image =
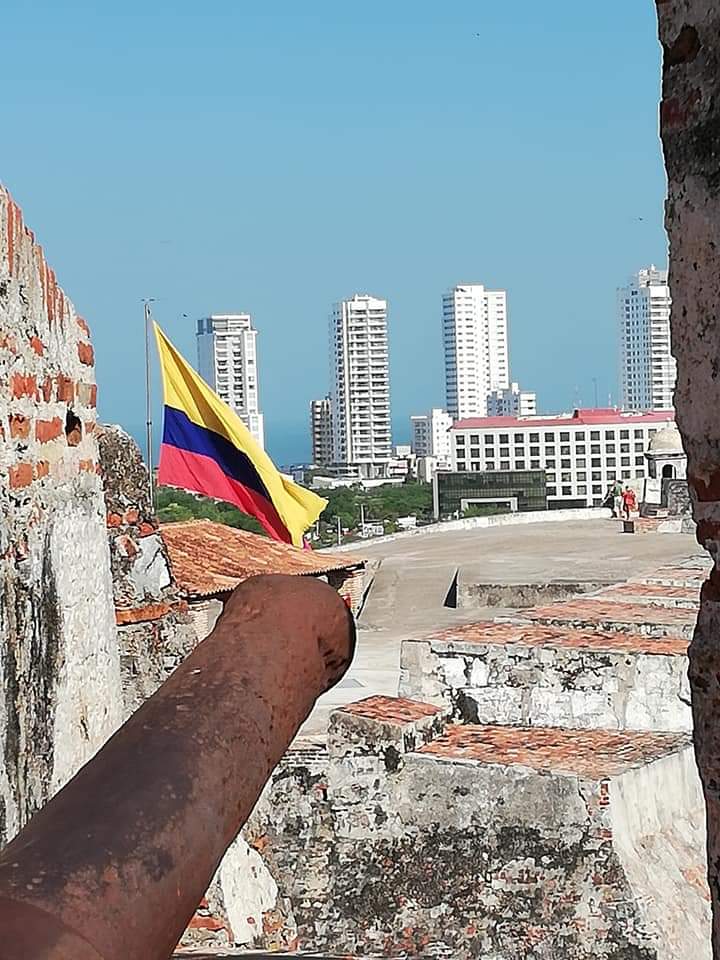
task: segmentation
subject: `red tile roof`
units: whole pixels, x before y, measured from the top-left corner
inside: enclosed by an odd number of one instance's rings
[[[529,428],[561,427],[566,426],[629,425],[658,423],[674,420],[674,411],[656,411],[644,413],[625,413],[613,408],[576,409],[571,416],[565,415],[546,417],[519,417],[507,416],[472,418],[456,421],[453,425],[452,430],[524,427]]]
[[[548,605],[531,608],[522,611],[522,617],[537,622],[575,626],[595,624],[597,629],[605,629],[604,624],[616,624],[617,628],[610,625],[609,629],[624,629],[624,624],[653,625],[680,629],[693,627],[696,619],[696,612],[690,609],[645,605],[612,601],[604,601],[599,597],[563,601]]]
[[[597,780],[616,775],[637,764],[650,762],[690,745],[689,735],[678,734],[593,730],[573,730],[558,728],[459,725],[449,727],[441,736],[420,749],[419,753],[442,759],[472,761],[483,764],[527,767],[535,770],[569,774]]]
[[[347,713],[383,722],[402,725],[416,722],[425,718],[441,714],[443,709],[433,705],[407,699],[377,695],[342,707],[340,712]]]
[[[429,642],[434,650],[438,644],[441,648],[446,644],[513,645],[534,648],[538,647],[570,649],[585,649],[590,651],[679,656],[686,655],[689,640],[682,638],[671,637],[654,638],[638,634],[590,630],[559,626],[544,626],[537,624],[516,624],[482,621],[462,626],[449,628],[425,638],[421,642]]]
[[[351,554],[336,555],[329,553],[304,550],[251,533],[207,520],[192,520],[161,525],[161,533],[169,554],[172,571],[180,589],[189,597],[206,597],[226,593],[234,589],[241,582],[257,574],[321,575],[334,571],[349,570],[364,565],[364,560]]]

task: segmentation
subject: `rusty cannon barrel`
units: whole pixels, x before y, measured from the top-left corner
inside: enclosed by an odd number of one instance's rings
[[[270,774],[320,695],[340,679],[353,657],[356,627],[345,604],[330,586],[309,578],[263,576],[246,581],[233,593],[213,632],[66,786],[32,820],[0,854],[0,960],[168,960],[227,849],[252,810]]]

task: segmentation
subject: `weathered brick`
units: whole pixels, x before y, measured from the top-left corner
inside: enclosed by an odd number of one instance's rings
[[[96,384],[80,383],[77,386],[77,396],[80,403],[87,407],[93,408],[96,406],[97,392],[97,388]]]
[[[42,388],[42,397],[45,402],[49,402],[53,395],[53,381],[51,377],[46,377],[43,383]]]
[[[35,399],[39,399],[39,393],[37,385],[36,377],[32,375],[24,375],[15,373],[12,377],[11,382],[11,394],[14,398],[31,397]]]
[[[78,316],[76,319],[77,324],[86,336],[89,337],[90,335],[90,329],[86,321],[82,317]]]
[[[90,344],[83,342],[79,342],[77,348],[78,356],[81,363],[88,366],[94,366],[94,349]]]
[[[18,489],[26,487],[32,483],[33,479],[33,466],[29,463],[19,463],[10,467],[9,471],[10,489]]]
[[[62,436],[64,429],[63,421],[57,416],[50,420],[37,420],[35,428],[35,434],[36,438],[39,442],[44,443],[54,440]]]
[[[157,529],[157,525],[152,523],[146,522],[140,523],[139,531],[139,535],[143,537],[151,535],[155,533]]]
[[[139,521],[139,513],[137,509],[130,509],[125,512],[124,518],[124,522],[129,525],[136,525]]]
[[[118,527],[122,525],[122,515],[115,513],[108,513],[107,518],[107,526],[113,528]]]
[[[57,378],[57,398],[59,402],[70,403],[75,399],[75,382],[70,378],[60,374]]]
[[[43,356],[45,351],[45,346],[40,338],[36,336],[32,336],[30,339],[30,346],[38,356]]]
[[[29,437],[31,422],[29,418],[19,414],[15,414],[9,418],[10,436],[16,439],[23,439]]]
[[[50,464],[46,461],[39,461],[35,464],[34,473],[36,479],[41,479],[49,475],[50,471]]]
[[[122,608],[116,608],[116,623],[119,625],[156,621],[168,615],[171,610],[171,606],[166,603],[160,603],[137,608],[128,609]]]

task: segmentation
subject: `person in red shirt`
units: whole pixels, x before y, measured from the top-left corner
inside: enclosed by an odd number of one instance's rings
[[[628,486],[626,486],[622,494],[623,511],[627,520],[629,520],[632,512],[635,512],[637,508],[637,502],[635,492]]]

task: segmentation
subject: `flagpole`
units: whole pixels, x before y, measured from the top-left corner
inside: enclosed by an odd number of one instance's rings
[[[151,351],[150,347],[151,317],[150,304],[154,298],[144,299],[144,326],[145,348],[145,375],[146,397],[146,426],[147,462],[149,478],[149,491],[151,512],[154,513],[155,503],[153,475],[153,435],[151,381]]]

